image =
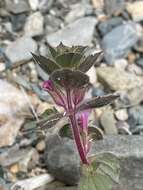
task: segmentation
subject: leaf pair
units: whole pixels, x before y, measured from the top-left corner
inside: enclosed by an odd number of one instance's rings
[[[45,57],[41,55],[39,56],[32,53],[32,55],[36,63],[38,63],[42,69],[50,75],[53,72],[58,69],[67,68],[69,68],[73,70],[78,70],[85,73],[86,72],[94,65],[98,65],[100,61],[102,58],[102,52],[98,52],[93,55],[85,56],[85,51],[87,50],[87,46],[75,46],[69,47],[65,46],[61,43],[60,45],[55,48],[54,48],[49,45],[48,46],[50,54],[46,57]]]

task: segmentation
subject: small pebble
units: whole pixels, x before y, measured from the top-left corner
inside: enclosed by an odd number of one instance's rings
[[[132,134],[129,129],[130,127],[128,123],[124,121],[118,121],[116,124],[118,131],[119,134],[126,135],[131,135]]]
[[[121,110],[117,110],[115,113],[116,118],[119,120],[124,121],[128,119],[128,114],[126,109],[119,109]]]
[[[1,63],[0,61],[0,72],[3,72],[6,68],[6,67],[5,63]]]
[[[136,75],[142,75],[143,74],[143,70],[141,69],[142,68],[135,64],[129,64],[127,68],[127,70],[131,73],[135,74]]]
[[[43,152],[45,149],[45,147],[46,145],[44,140],[42,140],[39,142],[38,143],[36,146],[37,151],[39,152]]]
[[[115,60],[114,64],[115,68],[125,70],[126,66],[127,68],[128,62],[126,59],[118,59],[116,60]]]
[[[10,167],[10,172],[14,174],[18,173],[19,171],[19,165],[17,164],[15,164]]]
[[[134,63],[136,59],[136,55],[135,54],[131,52],[131,53],[128,54],[128,62],[130,63]]]
[[[39,1],[40,0],[29,0],[29,4],[32,10],[34,11],[38,9]]]

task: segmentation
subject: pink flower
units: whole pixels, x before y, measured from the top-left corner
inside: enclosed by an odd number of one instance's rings
[[[78,113],[78,118],[80,130],[82,142],[85,154],[87,155],[90,149],[91,142],[90,141],[88,134],[88,116],[89,118],[90,111],[87,111],[83,112],[79,114]]]
[[[51,96],[57,105],[61,106],[65,108],[66,104],[65,100],[65,96],[63,92],[58,89],[56,85],[56,88],[54,84],[51,80],[48,80],[44,82],[42,86],[43,89],[47,91],[48,91],[48,92]]]
[[[44,90],[49,90],[50,91],[54,90],[54,83],[50,80],[46,80],[48,81],[44,81],[42,87]]]

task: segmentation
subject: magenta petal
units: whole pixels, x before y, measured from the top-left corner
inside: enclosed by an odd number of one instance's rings
[[[84,132],[88,132],[88,119],[90,112],[88,111],[84,111],[86,112],[78,113],[79,126],[80,124],[81,130],[83,130]]]
[[[56,88],[58,87],[54,85],[53,81],[49,80],[46,81],[45,80],[42,86],[42,87],[44,90],[48,91],[48,92],[51,96],[56,104],[60,106],[65,107],[65,97],[63,93],[61,93],[63,92],[59,90],[61,89]]]
[[[43,89],[52,91],[53,89],[54,91],[54,84],[51,80],[47,80],[46,82],[45,80],[42,86]]]

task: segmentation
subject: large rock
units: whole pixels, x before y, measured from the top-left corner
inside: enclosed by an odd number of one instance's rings
[[[120,183],[114,187],[114,190],[142,190],[143,188],[143,140],[142,136],[108,136],[110,137],[105,137],[104,140],[100,141],[96,141],[94,145],[93,146],[92,153],[97,153],[106,152],[108,151],[114,153],[120,160],[121,166],[120,179]]]
[[[94,30],[95,25],[96,27],[97,21],[95,17],[85,17],[80,19],[79,19],[72,23],[66,26],[62,29],[52,34],[48,35],[47,36],[47,41],[50,45],[55,46],[56,46],[61,42],[62,42],[66,45],[70,46],[75,45],[90,45],[92,41]]]
[[[78,183],[80,176],[80,161],[75,148],[73,145],[73,141],[66,138],[64,139],[62,139],[56,135],[54,136],[51,135],[47,140],[45,152],[45,160],[47,167],[48,171],[57,179],[69,185],[74,185]]]
[[[114,17],[108,20],[106,20],[100,23],[98,27],[98,29],[101,34],[102,36],[103,34],[103,36],[109,32],[114,28],[122,24],[123,24],[123,19],[120,17]]]
[[[105,55],[105,57],[106,61],[110,64],[114,63],[115,60],[127,56],[127,55],[132,47],[133,47],[138,40],[139,38],[139,32],[136,24],[132,22],[127,22],[129,23],[123,24],[115,28],[110,32],[106,34],[101,42],[101,45],[104,51]]]
[[[5,53],[6,55],[12,63],[23,62],[23,61],[27,61],[32,58],[32,56],[30,52],[36,52],[37,48],[37,44],[36,43],[32,38],[26,36],[22,36],[24,37],[19,38],[15,41],[10,43],[6,49]]]
[[[131,15],[134,21],[142,21],[143,19],[143,1],[134,1],[136,2],[128,3],[126,7],[127,10]]]
[[[112,89],[110,90],[119,91],[117,90],[121,91],[133,89],[137,87],[139,88],[143,85],[143,81],[142,77],[135,76],[135,75],[119,69],[117,69],[113,67],[101,67],[96,69],[97,72],[97,76],[99,79],[106,87]]]
[[[11,12],[15,14],[18,14],[30,11],[30,8],[28,4],[27,0],[19,1],[7,0],[5,1],[6,3],[6,9]]]
[[[76,3],[78,4],[73,4],[71,7],[71,9],[67,15],[66,14],[65,21],[66,23],[70,23],[84,16],[85,12],[85,7],[80,3]]]
[[[17,115],[18,113],[21,114],[23,110],[24,111],[28,111],[28,105],[27,101],[21,91],[16,88],[7,82],[2,80],[0,80],[0,147],[7,146],[9,146],[13,144],[20,128],[24,121],[24,118],[20,116]]]

